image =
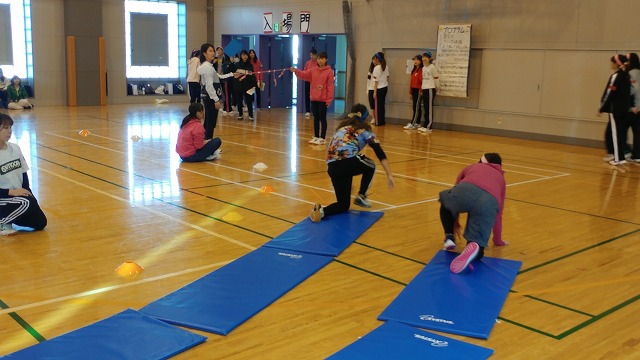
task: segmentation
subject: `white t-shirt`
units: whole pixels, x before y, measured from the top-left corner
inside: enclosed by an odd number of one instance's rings
[[[421,89],[427,89],[438,88],[440,84],[436,81],[439,76],[437,70],[434,64],[430,64],[427,66],[423,67],[422,72],[422,84]]]
[[[200,82],[200,76],[197,71],[198,68],[200,64],[200,61],[198,57],[192,57],[188,62],[187,82]]]
[[[382,67],[381,65],[376,65],[374,69],[372,74],[371,79],[378,82],[377,87],[378,88],[383,88],[388,86],[389,69],[388,65],[383,72]]]
[[[28,171],[29,168],[18,145],[11,143],[7,143],[7,150],[0,150],[0,188],[9,190],[22,188],[23,173]]]

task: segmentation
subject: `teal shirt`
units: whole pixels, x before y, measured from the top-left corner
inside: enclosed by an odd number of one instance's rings
[[[9,85],[7,89],[7,97],[9,102],[16,102],[20,100],[21,99],[27,99],[28,97],[26,90],[23,85],[20,85],[19,89],[17,91],[13,85]]]

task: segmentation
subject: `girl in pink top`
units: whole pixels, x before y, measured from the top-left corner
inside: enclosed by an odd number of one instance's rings
[[[189,107],[189,114],[183,120],[179,130],[176,146],[176,151],[184,162],[199,162],[207,160],[220,159],[220,150],[221,142],[220,138],[214,138],[207,140],[204,139],[205,135],[205,130],[203,125],[204,119],[204,106],[200,103],[192,103]]]
[[[314,138],[308,143],[322,145],[326,143],[325,139],[327,128],[327,119],[326,121],[327,110],[334,98],[334,73],[330,66],[327,65],[327,55],[324,51],[317,56],[318,67],[303,71],[294,67],[290,67],[290,71],[295,73],[298,78],[310,82],[310,96],[311,104],[314,120]]]
[[[464,270],[471,261],[480,259],[483,255],[493,229],[493,241],[496,246],[503,246],[507,244],[502,240],[502,218],[506,189],[506,183],[501,165],[503,161],[498,153],[488,153],[483,155],[479,162],[465,167],[458,176],[454,187],[439,193],[441,223],[445,233],[444,250],[455,250],[456,246],[454,238],[454,233],[459,235],[460,227],[457,216],[461,213],[468,213],[464,236],[467,241],[465,249],[452,261],[450,268],[452,272],[458,273]]]

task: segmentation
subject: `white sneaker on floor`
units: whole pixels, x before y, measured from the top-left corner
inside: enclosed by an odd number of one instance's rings
[[[248,120],[250,121],[254,121],[254,117],[249,117]]]
[[[409,130],[412,130],[417,128],[414,124],[410,123],[407,124],[407,125],[402,128]]]
[[[366,208],[370,208],[371,206],[371,204],[366,200],[366,196],[364,196],[361,194],[357,194],[354,200],[354,204],[358,206]]]
[[[7,223],[9,224],[0,224],[0,236],[11,236],[17,234],[17,230],[16,230],[13,228],[11,223]]]
[[[614,160],[612,160],[608,162],[610,163],[608,164],[614,165],[614,166],[626,164],[627,162],[626,160],[622,160],[618,161]]]
[[[452,251],[456,250],[457,246],[455,242],[454,241],[450,239],[446,239],[444,243],[444,250],[448,251]]]
[[[420,126],[417,130],[421,132],[429,132],[429,130],[425,127]]]
[[[319,144],[316,142],[320,139],[319,138],[313,137],[312,139],[308,141],[308,143],[313,144]]]
[[[308,118],[307,119],[311,117],[311,113],[307,112],[306,112],[304,116],[306,117],[304,118]]]
[[[210,161],[211,160],[217,160],[221,158],[221,151],[222,150],[218,149],[211,155],[206,158],[206,160]]]
[[[226,116],[230,114],[228,112],[223,110],[222,113],[223,116]]]
[[[608,162],[614,160],[615,158],[613,154],[609,154],[601,159],[603,159],[603,161]]]
[[[321,138],[317,138],[316,144],[321,145],[327,144],[326,143],[325,139]]]

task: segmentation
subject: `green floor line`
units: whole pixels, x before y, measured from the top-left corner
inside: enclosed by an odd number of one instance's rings
[[[340,260],[334,259],[334,261],[344,265],[364,272],[375,276],[384,279],[401,285],[406,286],[407,284],[391,278],[382,275],[365,269],[345,262]]]
[[[573,252],[545,262],[520,271],[519,271],[518,275],[525,273],[529,271],[537,269],[559,261],[580,253],[596,248],[619,239],[640,232],[640,228],[632,231],[615,237],[593,245],[587,247]]]
[[[609,315],[618,310],[627,306],[640,299],[640,294],[634,297],[592,318],[564,332],[556,336],[558,340],[560,340],[576,332],[597,321]]]
[[[628,221],[607,217],[578,211],[567,209],[561,208],[554,206],[531,202],[517,199],[509,198],[510,201],[513,201],[532,205],[549,208],[551,209],[583,215],[608,220],[625,223],[633,225],[640,226],[640,224]]]
[[[203,213],[160,199],[154,197],[153,199],[162,203],[188,211],[226,224],[270,239],[274,238],[272,236],[260,233],[256,231],[243,227]],[[95,176],[73,168],[68,167],[50,160],[39,157],[37,159],[62,167],[66,169],[109,184],[125,190],[130,191],[130,189],[124,186]]]
[[[373,249],[390,255],[394,256],[413,262],[423,265],[426,265],[426,263],[410,258],[379,248],[369,245],[357,241],[353,243]]]
[[[15,312],[11,312],[7,314],[15,321],[20,325],[33,337],[40,343],[47,340],[40,334],[30,325]],[[0,309],[9,309],[9,306],[0,299]]]
[[[595,315],[591,314],[575,309],[556,303],[540,298],[529,295],[524,295],[524,297],[530,298],[530,299],[545,303],[553,306],[556,307],[570,311],[578,314],[590,317],[595,317]]]
[[[526,325],[501,317],[498,317],[499,320],[504,321],[511,324],[528,330],[554,339],[558,339],[555,335],[542,331]]]

